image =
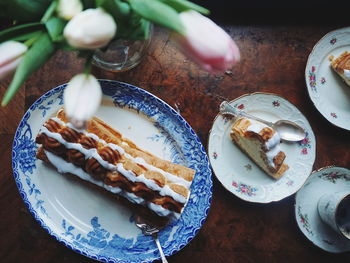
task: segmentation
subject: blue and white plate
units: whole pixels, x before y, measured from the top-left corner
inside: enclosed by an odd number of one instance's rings
[[[156,245],[151,236],[143,236],[141,232],[134,224],[132,212],[109,197],[103,195],[93,187],[89,187],[69,177],[62,175],[35,158],[37,148],[35,138],[41,126],[48,118],[52,117],[63,104],[62,96],[65,84],[48,92],[35,102],[25,114],[17,130],[13,143],[12,162],[15,180],[23,200],[32,214],[47,231],[59,241],[75,251],[91,258],[106,262],[151,262],[160,258]],[[95,115],[111,125],[142,148],[162,158],[187,166],[196,170],[196,174],[191,187],[191,193],[189,202],[179,220],[171,223],[158,234],[166,256],[170,256],[184,247],[197,233],[205,220],[209,210],[212,193],[212,185],[211,172],[205,150],[196,134],[185,120],[173,109],[167,104],[153,95],[139,88],[128,84],[113,81],[101,80],[104,96],[103,104]]]

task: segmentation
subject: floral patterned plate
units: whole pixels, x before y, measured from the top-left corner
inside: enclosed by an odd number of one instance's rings
[[[234,121],[219,114],[215,119],[209,137],[208,151],[210,162],[213,168],[215,175],[225,188],[240,198],[247,201],[261,203],[267,203],[280,200],[296,192],[303,184],[312,171],[312,167],[315,159],[315,150],[316,142],[314,134],[307,120],[303,115],[296,107],[286,100],[274,94],[258,93],[255,93],[242,96],[230,102],[231,105],[258,117],[271,121],[275,121],[279,119],[285,119],[293,121],[305,128],[307,132],[307,136],[302,142],[292,143],[283,142],[280,147],[286,154],[286,162],[289,166],[289,168],[282,178],[278,180],[271,178],[262,170],[233,143],[230,137],[230,129]]]
[[[318,213],[317,205],[319,199],[322,195],[345,190],[350,190],[350,170],[339,167],[326,167],[314,172],[313,172],[304,185],[298,192],[296,195],[295,208],[295,213],[297,224],[302,232],[312,243],[326,251],[336,253],[350,251],[350,241],[336,232],[329,226],[322,221]]]
[[[314,47],[308,58],[305,73],[306,83],[309,95],[316,108],[328,121],[337,126],[345,129],[350,130],[350,89],[334,71],[330,66],[330,56],[336,57],[345,51],[350,51],[350,27],[328,32]]]
[[[44,229],[69,248],[88,257],[105,262],[151,262],[160,258],[158,250],[152,237],[142,235],[141,231],[135,226],[131,211],[108,197],[100,194],[95,188],[87,186],[71,178],[60,174],[50,167],[45,165],[35,157],[37,146],[34,140],[42,124],[62,107],[63,101],[62,97],[65,84],[48,92],[35,102],[25,114],[18,128],[14,139],[13,150],[13,167],[14,177],[22,198],[30,211]],[[101,83],[105,95],[103,104],[97,112],[97,116],[109,123],[141,147],[165,159],[188,166],[196,170],[196,174],[191,187],[191,193],[189,201],[180,219],[170,224],[158,234],[166,256],[170,256],[181,249],[196,235],[206,218],[210,204],[212,193],[212,185],[211,172],[207,156],[204,149],[195,133],[185,120],[173,109],[169,105],[146,91],[128,84],[104,80]]]

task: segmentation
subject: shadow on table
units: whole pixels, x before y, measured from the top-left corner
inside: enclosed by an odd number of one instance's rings
[[[210,17],[217,22],[221,23],[250,24],[254,25],[269,24],[281,25],[290,24],[307,24],[328,25],[349,24],[348,13],[350,3],[342,0],[293,0],[289,1],[267,0],[191,0],[207,8],[211,11]]]

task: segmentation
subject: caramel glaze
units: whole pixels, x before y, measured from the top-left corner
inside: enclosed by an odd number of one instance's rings
[[[113,187],[118,187],[124,190],[155,204],[160,205],[166,209],[179,213],[184,205],[167,196],[161,196],[155,191],[151,190],[143,183],[130,181],[120,173],[116,172],[112,174],[106,169],[94,158],[86,160],[84,154],[74,149],[66,149],[64,145],[42,133],[36,137],[36,143],[41,144],[44,149],[53,153],[81,168],[92,176],[98,180],[104,181],[104,183]],[[122,162],[120,153],[107,146],[100,149],[98,147],[98,142],[92,138],[76,131],[68,127],[64,127],[51,119],[44,124],[49,131],[59,133],[67,142],[76,143],[80,143],[84,148],[89,149],[96,148],[102,159],[114,165],[118,160]],[[137,176],[141,174],[143,170],[148,170],[143,166],[139,164],[136,174]]]

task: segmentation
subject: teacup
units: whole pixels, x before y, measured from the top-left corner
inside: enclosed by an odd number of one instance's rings
[[[345,191],[337,192],[330,194],[326,194],[321,197],[318,202],[318,212],[323,222],[327,224],[331,227],[337,232],[346,238],[350,240],[350,190]]]

